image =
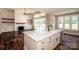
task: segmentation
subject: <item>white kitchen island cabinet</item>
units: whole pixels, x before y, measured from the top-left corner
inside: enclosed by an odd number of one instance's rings
[[[26,49],[31,50],[51,50],[55,48],[60,42],[60,36],[61,30],[53,30],[51,31],[27,31],[23,32],[24,34],[24,47],[25,51]]]

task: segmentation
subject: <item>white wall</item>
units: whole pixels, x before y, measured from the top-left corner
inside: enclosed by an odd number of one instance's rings
[[[54,30],[55,28],[55,16],[51,14],[47,14],[46,17],[46,27],[48,30],[48,25],[52,25]]]
[[[48,29],[49,24],[50,26],[50,19],[51,21],[50,16],[50,14],[46,14],[46,29]]]
[[[23,9],[15,9],[15,23],[26,23],[26,20],[24,15],[23,14]]]
[[[1,17],[4,18],[10,18],[14,19],[15,18],[14,11],[13,10],[3,9],[1,11]]]
[[[14,27],[15,29],[14,24],[15,23],[2,23],[1,25],[2,29],[1,27],[1,32],[9,32],[14,31]]]
[[[25,30],[30,29],[32,29],[32,25],[34,24],[28,23],[27,22],[28,19],[32,19],[33,20],[32,16],[28,16],[24,15],[24,11],[22,7],[22,10],[21,8],[19,9],[15,9],[15,31],[19,30],[18,29],[18,26],[24,26],[24,28]],[[16,25],[16,23],[17,23],[17,24]],[[19,24],[18,25],[18,23],[19,23]]]
[[[50,19],[51,17],[50,24],[54,26],[53,27],[54,29],[56,25],[55,24],[55,16],[51,14]]]
[[[14,11],[13,10],[1,9],[0,16],[2,21],[2,18],[9,18],[14,19],[15,18],[14,13]],[[14,28],[15,24],[13,23],[1,23],[1,32],[5,32],[14,31],[15,29],[14,30],[15,26]]]
[[[15,23],[26,23],[28,19],[33,19],[31,18],[33,17],[29,16],[24,15],[24,9],[22,8],[18,9],[20,8],[16,9],[15,10]]]

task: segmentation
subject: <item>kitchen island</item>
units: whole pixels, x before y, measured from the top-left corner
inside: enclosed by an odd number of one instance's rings
[[[27,50],[25,49],[32,50],[51,50],[55,48],[60,42],[60,34],[62,31],[63,30],[59,30],[55,29],[56,30],[49,31],[41,30],[43,31],[39,30],[26,31],[22,32],[24,33],[24,49]]]

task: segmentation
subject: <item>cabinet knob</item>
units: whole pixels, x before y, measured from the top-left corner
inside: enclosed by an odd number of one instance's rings
[[[40,43],[42,44],[46,43],[44,42],[44,41]]]
[[[58,38],[56,38],[56,41],[58,41]]]
[[[49,38],[50,41],[52,38]]]
[[[52,41],[49,41],[50,44]]]
[[[45,48],[40,49],[43,50],[45,50]]]

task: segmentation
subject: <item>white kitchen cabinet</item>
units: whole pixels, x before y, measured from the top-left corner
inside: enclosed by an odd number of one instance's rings
[[[30,50],[34,50],[37,49],[36,46],[37,48],[36,43],[32,38],[31,38],[27,36],[24,36],[24,47],[25,51],[26,49]]]
[[[45,39],[44,39],[40,41],[38,41],[37,46],[38,46],[37,49],[42,50],[47,50],[48,48],[48,38],[47,38]]]
[[[38,49],[43,50],[51,50],[55,48],[60,42],[60,33],[58,33],[56,34],[51,36],[45,39],[40,41],[41,42],[36,43],[38,44]]]
[[[28,50],[51,50],[55,48],[60,42],[60,32],[53,34],[41,40],[37,41],[36,41],[30,37],[26,35],[24,35],[24,47],[25,51],[27,47]],[[40,35],[40,37],[41,37],[41,36]],[[37,39],[38,39],[38,38],[37,37]]]
[[[52,37],[52,43],[50,45],[52,46],[48,46],[51,48],[48,49],[54,49],[60,42],[60,33],[58,33],[53,36]]]
[[[55,43],[54,45],[55,40],[52,35],[49,39],[49,43],[48,41],[49,45],[48,50],[49,48],[49,50],[54,48]]]

